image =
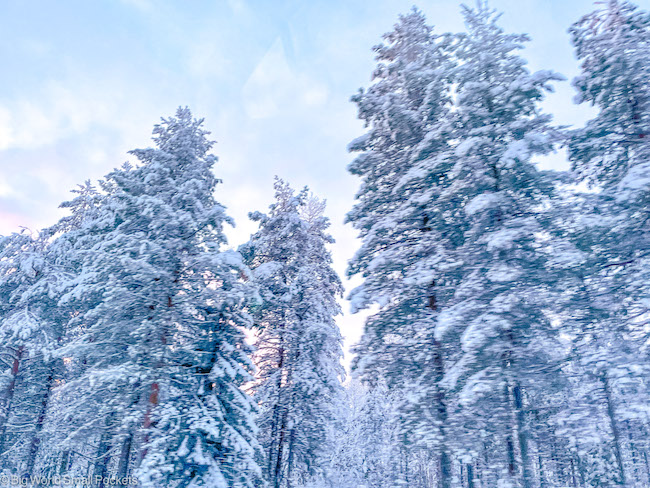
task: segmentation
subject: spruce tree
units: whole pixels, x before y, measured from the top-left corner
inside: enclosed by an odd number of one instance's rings
[[[453,292],[439,316],[436,333],[459,346],[451,355],[453,364],[446,371],[444,385],[453,392],[456,400],[454,420],[458,440],[465,438],[457,448],[457,456],[463,456],[471,467],[487,447],[478,434],[489,432],[488,447],[493,444],[502,458],[481,467],[483,475],[503,484],[519,483],[525,488],[533,485],[533,472],[529,454],[528,395],[540,384],[548,380],[547,369],[555,360],[556,336],[545,310],[551,303],[549,292],[556,278],[545,269],[549,256],[544,252],[538,237],[544,230],[540,208],[552,190],[550,178],[536,170],[533,157],[551,152],[558,135],[550,125],[550,115],[542,114],[538,104],[551,88],[550,83],[563,77],[549,71],[531,73],[525,68],[526,61],[516,53],[529,38],[525,35],[506,34],[498,25],[498,15],[481,1],[476,9],[463,7],[467,30],[458,53],[461,62],[455,74],[456,89],[454,137],[458,142],[450,156],[453,164],[432,207],[439,210],[437,225],[448,225],[457,228],[456,238],[446,250],[446,269],[441,270],[441,283]],[[476,475],[468,470],[468,477]]]

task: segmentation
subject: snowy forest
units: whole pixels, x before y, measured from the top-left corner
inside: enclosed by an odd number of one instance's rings
[[[136,163],[126,163],[97,181],[82,181],[62,207],[68,214],[49,227],[0,237],[0,486],[136,486],[144,488],[471,488],[650,487],[650,13],[625,0],[606,0],[567,27],[581,74],[571,80],[551,70],[531,72],[522,51],[530,37],[503,29],[499,13],[484,1],[460,8],[466,28],[463,32],[437,32],[417,7],[403,14],[373,50],[376,65],[368,85],[350,98],[366,131],[347,146],[354,158],[347,170],[359,181],[355,203],[346,216],[328,215],[325,196],[290,186],[281,174],[272,183],[276,196],[266,209],[246,208],[257,229],[243,245],[231,245],[224,230],[234,222],[218,198],[223,182],[207,124],[184,106],[154,125],[152,146],[130,152]],[[571,81],[576,105],[592,105],[594,116],[582,127],[557,126],[541,104],[557,84]],[[332,266],[330,219],[344,220],[359,239],[349,253],[347,273],[360,284],[348,291]],[[344,307],[367,314],[362,338],[355,346],[350,372],[344,369],[343,336],[337,321]],[[536,161],[558,151],[569,159],[570,171],[540,170]]]

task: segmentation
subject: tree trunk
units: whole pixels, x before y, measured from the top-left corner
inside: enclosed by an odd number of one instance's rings
[[[646,412],[646,418],[647,422],[643,426],[643,431],[645,442],[643,448],[643,454],[646,471],[646,477],[648,482],[648,486],[650,486],[650,465],[647,452],[648,446],[648,439],[650,439],[650,435],[647,427],[650,423],[650,417]]]
[[[440,480],[439,484],[440,488],[450,488],[451,469],[449,457],[447,453],[445,448],[442,448],[440,454]]]
[[[483,477],[484,483],[482,483],[486,485],[490,480],[492,476],[493,471],[491,467],[489,456],[489,451],[487,442],[483,441],[483,467],[484,465],[483,473]]]
[[[582,486],[587,486],[587,483],[585,473],[585,468],[583,463],[582,460],[578,454],[578,473],[580,476],[580,482]]]
[[[143,429],[145,432],[143,443],[144,446],[142,450],[140,458],[144,459],[147,453],[147,445],[149,441],[149,433],[150,428],[153,423],[152,419],[153,411],[158,403],[159,397],[159,384],[156,382],[152,382],[150,389],[150,393],[145,414],[143,421]]]
[[[66,450],[62,452],[59,467],[58,473],[59,475],[63,475],[67,472],[69,464],[70,458],[70,451]]]
[[[36,421],[30,445],[26,469],[26,475],[27,477],[31,476],[35,463],[41,440],[40,436],[43,429],[51,392],[54,381],[54,371],[51,370],[47,378],[39,412]]]
[[[108,470],[110,446],[110,442],[111,436],[108,429],[101,434],[100,441],[97,451],[97,457],[95,461],[93,472],[93,478],[100,475],[101,479],[98,484],[98,488],[105,488],[104,478],[107,476]]]
[[[547,484],[546,483],[545,473],[544,470],[544,466],[541,454],[538,454],[538,458],[539,480],[539,484],[540,488],[546,488]]]
[[[471,464],[467,464],[466,470],[467,476],[467,488],[474,488],[474,470],[472,465]]]
[[[116,476],[119,478],[123,478],[128,476],[129,468],[129,464],[132,446],[133,438],[133,434],[128,434],[123,442],[120,454]]]
[[[4,451],[6,440],[6,435],[7,425],[13,401],[17,377],[20,369],[20,363],[25,349],[21,346],[17,350],[12,364],[10,380],[5,392],[0,419],[0,457]]]
[[[555,433],[553,431],[551,438],[551,459],[555,465],[556,471],[556,480],[561,484],[565,484],[566,480],[564,465],[558,456],[558,452],[557,447],[554,441]]]
[[[291,488],[291,482],[293,462],[294,452],[295,429],[290,430],[289,439],[287,460],[287,482],[286,487]]]
[[[631,426],[629,420],[626,420],[625,423],[627,434],[628,434],[630,451],[634,478],[636,482],[640,481],[639,470],[639,464],[638,451],[636,445],[634,441],[634,431]]]
[[[279,457],[282,433],[281,432],[282,416],[283,414],[281,405],[282,401],[282,375],[281,373],[285,357],[284,347],[280,345],[279,352],[279,356],[277,368],[278,374],[276,385],[278,394],[276,402],[273,406],[273,414],[272,418],[269,450],[267,453],[268,467],[268,473],[269,479],[273,479],[275,471],[277,470],[277,464],[281,462]],[[284,340],[281,335],[280,340]]]
[[[283,456],[284,447],[287,416],[288,413],[286,409],[283,409],[281,424],[280,422],[279,435],[275,466],[273,472],[273,484],[274,488],[280,488],[282,480]]]
[[[447,452],[446,441],[446,426],[448,415],[444,392],[439,385],[444,376],[444,371],[443,354],[441,348],[440,343],[433,338],[434,346],[435,362],[436,400],[436,404],[438,411],[438,415],[440,422],[440,435],[441,437],[439,446],[440,452],[440,473],[439,488],[450,488],[451,484],[451,469],[449,456]]]
[[[570,461],[570,470],[572,483],[573,487],[577,487],[577,483],[575,473],[575,463],[573,458],[571,458]]]
[[[525,429],[525,413],[523,409],[523,403],[522,390],[519,384],[516,383],[513,389],[514,404],[517,424],[517,431],[521,462],[522,488],[530,488],[532,484],[529,465],[528,444],[527,435]]]
[[[435,398],[438,419],[440,423],[439,432],[440,432],[439,453],[439,488],[450,488],[451,476],[451,471],[450,462],[446,446],[446,424],[448,416],[445,396],[443,390],[439,387],[440,383],[444,377],[444,370],[443,353],[440,342],[436,340],[434,335],[432,339],[434,358],[434,366]],[[436,281],[432,280],[429,286],[429,295],[427,303],[427,307],[434,313],[437,309],[437,302],[435,292]],[[426,226],[428,219],[426,216],[423,225]],[[428,227],[424,227],[423,230],[432,230]]]
[[[509,476],[514,478],[516,474],[516,466],[515,455],[514,444],[511,433],[508,433],[506,437],[507,456],[508,472]]]
[[[583,464],[582,460],[579,455],[577,455],[578,471],[578,472],[580,476],[580,481],[582,486],[586,486],[586,480],[584,464]]]
[[[513,435],[514,428],[506,427],[507,432],[506,437],[506,458],[508,475],[513,479],[516,475],[516,462]],[[510,386],[506,383],[504,387],[504,396],[505,410],[507,414],[509,424],[512,420],[511,418],[510,395]]]
[[[625,474],[620,445],[620,435],[615,418],[615,410],[611,394],[607,373],[603,372],[600,378],[602,383],[607,407],[607,412],[610,422],[610,426],[614,441],[614,452],[619,473],[619,485],[625,485],[626,483]]]

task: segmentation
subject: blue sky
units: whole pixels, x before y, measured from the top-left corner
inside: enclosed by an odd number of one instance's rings
[[[0,80],[0,234],[6,234],[25,226],[35,230],[53,223],[63,214],[56,206],[69,197],[69,190],[86,179],[97,179],[128,159],[127,150],[149,146],[152,125],[181,105],[188,105],[196,116],[203,117],[217,144],[214,152],[221,158],[215,173],[224,180],[216,195],[237,221],[237,228],[230,232],[231,244],[238,245],[256,228],[245,217],[250,210],[264,210],[271,201],[273,176],[277,174],[298,187],[309,185],[315,193],[327,198],[333,236],[338,240],[333,249],[336,268],[343,275],[346,261],[358,249],[354,230],[342,223],[346,212],[351,208],[358,181],[344,170],[352,157],[345,150],[347,143],[364,132],[349,97],[369,82],[374,63],[371,48],[394,23],[399,13],[407,13],[414,1],[385,0],[275,1],[248,0],[206,1],[100,0],[24,1],[0,0],[0,62],[4,72]],[[578,71],[566,31],[571,23],[594,8],[592,0],[492,0],[491,5],[504,12],[501,24],[509,31],[529,33],[533,39],[523,54],[533,69],[554,69],[571,79]],[[580,125],[591,114],[589,109],[572,105],[573,91],[568,81],[560,84],[545,104],[558,123]],[[458,1],[428,0],[416,4],[439,32],[464,29]],[[343,304],[346,315],[339,320],[348,346],[360,336],[362,317],[347,315],[347,304]],[[562,154],[540,162],[543,167],[564,168]],[[638,0],[637,6],[650,9],[650,0]]]

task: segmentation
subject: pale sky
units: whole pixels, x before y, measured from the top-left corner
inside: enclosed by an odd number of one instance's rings
[[[195,116],[202,117],[217,143],[214,149],[220,160],[215,172],[225,182],[218,187],[217,199],[228,208],[238,227],[229,233],[232,246],[242,244],[256,227],[246,219],[248,211],[265,210],[272,199],[273,175],[279,175],[297,188],[307,185],[319,196],[326,198],[336,244],[332,248],[336,269],[343,278],[347,261],[358,248],[353,228],[342,225],[345,214],[352,206],[359,181],[345,172],[351,157],[345,146],[364,131],[349,96],[369,83],[374,64],[372,47],[413,4],[413,0],[211,0],[176,1],[164,0],[40,0],[28,1],[0,0],[0,62],[4,71],[0,81],[0,235],[18,231],[20,225],[36,230],[54,223],[63,213],[56,207],[70,196],[69,190],[87,179],[96,180],[128,159],[127,150],[149,146],[152,127],[163,116],[173,115],[179,105],[190,107]],[[552,69],[571,79],[578,69],[566,32],[571,23],[594,8],[592,0],[492,0],[492,6],[504,12],[501,23],[509,32],[526,32],[533,38],[522,55],[529,60],[531,70]],[[573,105],[570,81],[562,82],[544,105],[559,124],[581,125],[590,113],[589,109]],[[427,0],[416,4],[438,32],[463,30],[459,2],[452,0]],[[361,336],[362,316],[350,316],[348,303],[342,302],[345,315],[338,320],[348,347]],[[566,168],[562,154],[541,162],[542,167]],[[650,0],[637,0],[636,5],[650,10]]]

